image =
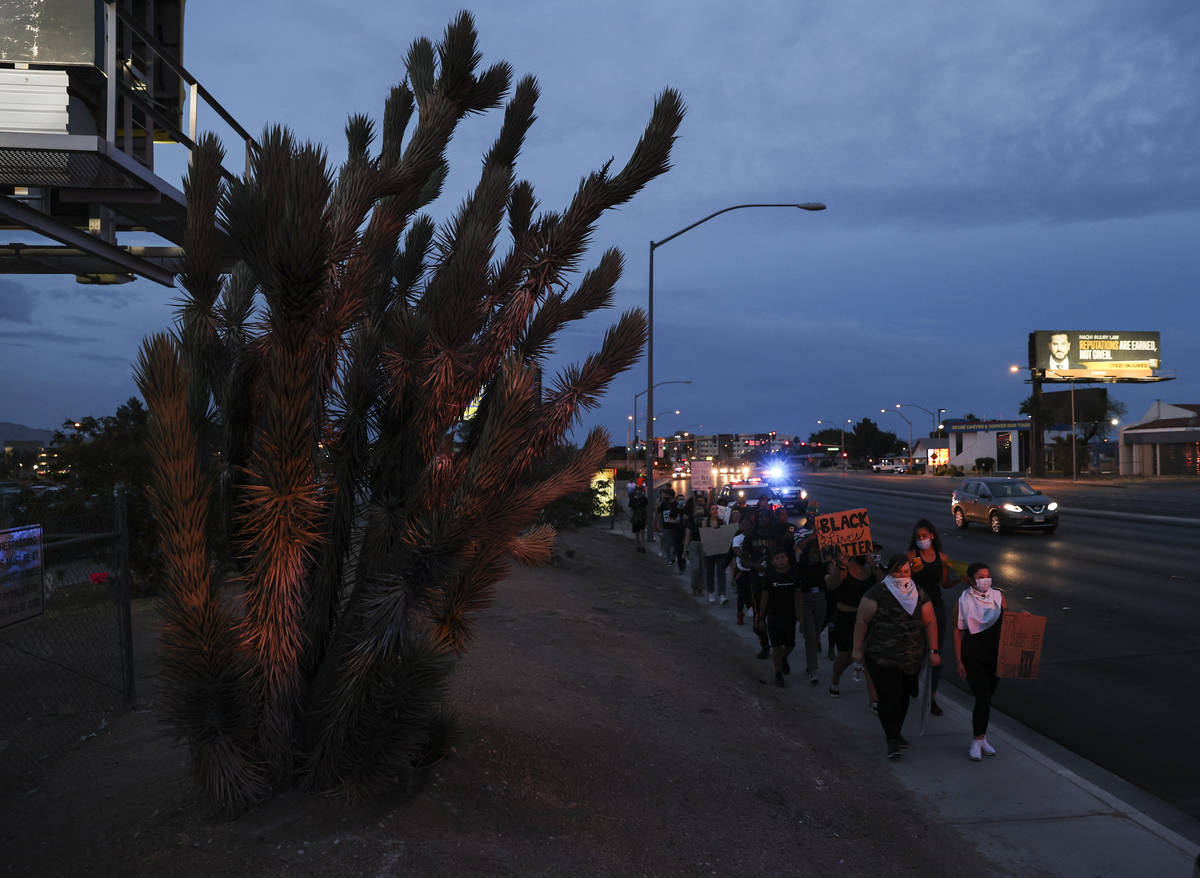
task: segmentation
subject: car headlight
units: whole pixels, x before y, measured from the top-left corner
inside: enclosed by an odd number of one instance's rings
[[[1015,504],[1010,503],[1006,503],[1002,505],[1003,509],[1010,512],[1017,513],[1022,512],[1022,508]]]
[[[1051,501],[1047,506],[1047,511],[1056,511],[1058,508],[1058,503],[1055,501]]]
[[[802,500],[806,500],[808,498],[808,494],[806,490],[802,489],[800,491],[800,496]]]

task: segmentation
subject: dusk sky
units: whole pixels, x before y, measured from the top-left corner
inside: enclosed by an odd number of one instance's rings
[[[664,86],[680,89],[688,107],[669,173],[599,225],[594,254],[613,244],[625,252],[626,268],[613,311],[575,325],[558,340],[559,363],[582,360],[624,308],[646,305],[648,245],[727,205],[757,202],[824,201],[829,210],[753,209],[726,214],[661,247],[655,255],[655,379],[693,381],[656,390],[655,409],[682,411],[660,418],[660,431],[811,433],[818,421],[869,418],[907,438],[904,420],[878,411],[899,402],[983,417],[1015,417],[1025,395],[1026,335],[1040,329],[1161,331],[1163,366],[1179,380],[1111,389],[1136,420],[1154,400],[1200,404],[1200,8],[1192,0],[971,4],[787,0],[729,3],[530,0],[474,8],[485,64],[502,59],[540,80],[542,98],[517,173],[532,181],[544,210],[565,206],[582,176],[610,158],[625,162]],[[326,146],[335,163],[344,157],[343,127],[352,111],[380,117],[387,90],[404,76],[403,58],[414,37],[438,38],[460,5],[435,2],[214,2],[187,4],[184,65],[254,134],[277,121]],[[53,429],[67,418],[110,414],[135,391],[130,369],[143,336],[168,326],[178,294],[145,280],[117,287],[83,287],[66,278],[4,276],[0,278],[0,331],[5,375],[0,420]],[[465,119],[451,147],[451,177],[431,213],[442,222],[470,190],[502,113]],[[613,382],[600,409],[584,415],[583,425],[602,424],[623,444],[634,395],[646,385],[645,360]],[[183,160],[161,151],[160,172],[178,186]],[[905,408],[919,436],[930,429],[929,414]]]

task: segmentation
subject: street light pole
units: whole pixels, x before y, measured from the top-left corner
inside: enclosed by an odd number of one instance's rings
[[[842,472],[844,476],[846,473],[846,463],[845,428],[845,424],[852,423],[852,419],[845,419],[844,423],[841,424],[841,451],[843,456],[842,459]],[[816,420],[819,426],[824,422],[820,419]]]
[[[907,449],[908,453],[908,468],[910,473],[912,469],[912,423],[898,408],[891,411],[901,417],[909,425],[909,440]],[[881,413],[886,413],[890,410],[884,409],[880,409]]]
[[[810,202],[811,203],[767,204],[744,204],[731,206],[717,211],[687,226],[659,241],[649,241],[647,332],[647,440],[646,462],[647,474],[651,489],[653,485],[653,458],[649,442],[652,438],[652,421],[654,377],[653,365],[654,346],[653,342],[654,314],[654,254],[656,249],[696,227],[724,213],[745,208],[789,207],[810,211],[819,211],[827,209],[823,203]]]

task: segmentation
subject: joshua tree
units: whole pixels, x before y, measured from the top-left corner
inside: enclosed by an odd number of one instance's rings
[[[167,580],[163,645],[168,720],[190,749],[194,780],[213,804],[236,812],[286,784],[356,793],[404,785],[414,767],[437,753],[448,675],[511,560],[536,564],[548,559],[555,532],[536,523],[539,509],[566,493],[584,489],[609,444],[607,434],[595,429],[577,451],[562,454],[565,435],[615,376],[638,359],[646,328],[641,311],[626,312],[606,333],[598,353],[562,371],[542,395],[540,371],[562,326],[609,305],[624,257],[609,249],[572,289],[567,282],[589,246],[596,220],[665,171],[684,108],[677,92],[664,90],[628,163],[614,174],[610,162],[585,177],[563,212],[539,212],[532,185],[514,176],[518,154],[533,117],[539,87],[531,77],[516,84],[474,190],[440,229],[422,211],[442,190],[447,142],[462,117],[500,106],[510,91],[511,69],[504,62],[480,71],[473,19],[465,12],[449,25],[440,44],[418,39],[407,54],[407,78],[387,98],[378,153],[370,119],[353,115],[347,124],[348,158],[334,176],[318,146],[299,143],[282,127],[266,130],[243,180],[226,178],[217,140],[203,139],[184,184],[190,210],[177,331],[146,339],[136,374],[151,414],[150,443],[157,476],[153,489]],[[222,601],[212,558],[224,543],[235,550],[242,599]],[[216,267],[222,226],[241,263],[227,276]],[[552,450],[557,467],[542,465]]]

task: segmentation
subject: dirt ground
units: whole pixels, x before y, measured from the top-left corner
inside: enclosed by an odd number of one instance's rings
[[[458,669],[452,691],[462,730],[455,752],[432,769],[416,796],[353,806],[333,797],[285,794],[233,821],[211,818],[190,791],[182,752],[155,717],[155,616],[149,603],[138,609],[140,710],[117,718],[104,732],[67,753],[22,789],[1,791],[0,860],[7,874],[193,876],[727,875],[922,876],[990,874],[988,863],[955,831],[924,819],[919,804],[893,781],[880,749],[869,754],[840,739],[836,728],[814,723],[796,692],[767,685],[767,668],[739,638],[698,611],[676,574],[620,536],[597,528],[561,536],[557,564],[536,570],[519,569],[498,589],[496,606],[480,618],[479,635]]]

